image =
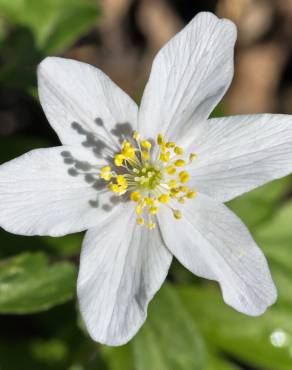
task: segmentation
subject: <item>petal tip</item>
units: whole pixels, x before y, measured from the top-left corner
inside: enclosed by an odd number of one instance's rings
[[[54,69],[55,68],[57,63],[66,61],[67,59],[65,58],[49,56],[50,57],[47,57],[41,61],[37,68],[37,75],[39,76]]]
[[[226,292],[223,291],[223,297],[225,304],[229,305],[235,309],[239,312],[249,316],[256,317],[263,315],[277,300],[277,290],[273,282],[272,284],[267,290],[262,292],[262,295],[255,296],[252,298],[245,299],[248,297],[241,297],[241,302],[234,303],[230,301],[230,297],[227,296]]]
[[[219,19],[222,26],[224,25],[225,30],[230,33],[230,37],[233,41],[235,44],[237,37],[237,28],[236,24],[232,21],[228,19],[225,18]]]

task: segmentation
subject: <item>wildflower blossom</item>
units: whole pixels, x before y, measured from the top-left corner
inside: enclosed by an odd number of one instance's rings
[[[58,58],[46,58],[38,68],[39,96],[48,119],[63,145],[55,148],[34,150],[0,167],[0,226],[13,233],[27,235],[44,235],[59,236],[88,229],[83,243],[78,281],[78,295],[81,311],[90,335],[97,341],[118,346],[130,340],[144,322],[149,302],[165,280],[173,255],[194,274],[219,282],[225,302],[241,312],[251,315],[260,315],[276,300],[276,291],[265,258],[244,225],[223,203],[274,179],[287,175],[292,169],[292,116],[264,114],[207,119],[228,88],[233,76],[233,53],[237,30],[231,21],[219,19],[210,13],[200,13],[177,35],[165,45],[155,58],[150,77],[139,109],[129,97],[98,69],[80,62]]]

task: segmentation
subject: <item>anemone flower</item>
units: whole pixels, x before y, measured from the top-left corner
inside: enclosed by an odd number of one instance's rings
[[[246,115],[212,119],[208,118],[227,90],[233,77],[233,59],[236,29],[232,22],[219,19],[211,13],[200,13],[180,32],[161,49],[155,58],[149,80],[139,107],[99,69],[73,60],[51,57],[45,59],[38,68],[39,97],[47,118],[59,137],[63,146],[34,150],[0,167],[0,226],[14,234],[59,236],[87,230],[82,247],[77,289],[81,313],[91,337],[98,342],[114,345],[124,344],[132,338],[146,319],[148,304],[166,278],[173,255],[188,269],[196,275],[219,282],[225,302],[240,312],[254,316],[262,314],[276,299],[276,290],[264,256],[243,224],[223,203],[272,180],[289,174],[292,168],[292,117],[285,115]]]

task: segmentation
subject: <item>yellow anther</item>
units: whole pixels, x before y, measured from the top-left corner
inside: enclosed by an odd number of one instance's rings
[[[118,175],[116,178],[116,182],[118,183],[110,183],[108,186],[109,189],[115,193],[117,193],[121,195],[125,193],[128,187],[128,185],[127,181],[124,177],[123,175]]]
[[[169,198],[170,198],[168,194],[162,194],[158,197],[158,201],[162,203],[167,204],[169,202]]]
[[[157,139],[157,144],[160,146],[164,143],[163,136],[162,134],[158,134]]]
[[[137,215],[141,215],[143,212],[143,205],[139,203],[136,207],[136,213]]]
[[[106,166],[102,168],[101,168],[100,172],[105,173],[106,172],[110,172],[111,171],[111,167],[110,166]]]
[[[124,157],[128,159],[128,158],[131,159],[135,158],[135,148],[131,147],[130,148],[126,148],[122,150],[122,155],[124,155]]]
[[[125,140],[122,145],[122,150],[121,154],[126,158],[131,158],[131,159],[135,157],[135,149],[129,141]]]
[[[189,192],[190,188],[189,190],[189,187],[185,186],[180,186],[179,189],[180,191],[185,193]]]
[[[175,210],[174,208],[173,212],[173,216],[178,220],[182,218],[182,214],[179,210]]]
[[[158,210],[158,207],[157,206],[153,206],[149,208],[149,212],[152,214],[157,214]]]
[[[144,225],[144,219],[142,217],[138,217],[136,221],[139,226],[140,224],[140,226]]]
[[[118,175],[117,178],[117,184],[121,186],[128,186],[128,185],[127,181],[123,175]]]
[[[142,151],[142,156],[144,160],[148,160],[149,158],[150,157],[149,152],[146,151]]]
[[[118,167],[123,165],[123,161],[125,160],[125,156],[121,154],[116,154],[114,158],[115,158],[114,161],[115,165],[118,166]]]
[[[155,223],[153,221],[149,221],[147,224],[147,228],[150,230],[154,229],[155,227]]]
[[[111,168],[110,166],[107,166],[103,167],[100,171],[100,177],[105,180],[107,181],[111,180],[111,179],[113,176],[111,172]]]
[[[197,158],[197,154],[195,153],[190,153],[189,157],[189,161],[191,162],[195,160]]]
[[[187,171],[183,171],[179,173],[179,178],[181,183],[185,183],[189,181],[190,177],[189,173]]]
[[[115,193],[119,193],[120,191],[120,187],[116,184],[110,183],[108,186],[108,187],[111,191]]]
[[[170,191],[170,195],[172,198],[176,198],[179,193],[179,190],[176,188],[172,188]]]
[[[163,162],[169,162],[170,160],[171,153],[169,152],[164,152],[166,153],[161,153],[160,156],[160,160]]]
[[[186,166],[184,165],[186,164],[185,160],[181,159],[179,159],[174,162],[175,166],[180,167]]]
[[[139,202],[141,199],[141,195],[139,191],[135,191],[131,193],[130,198],[131,200],[135,202]]]
[[[180,197],[179,199],[178,197],[178,202],[182,204],[184,204],[186,200],[184,197]]]
[[[166,170],[167,174],[172,175],[174,175],[176,171],[176,170],[175,166],[171,165],[165,167],[165,172]]]
[[[174,150],[175,154],[179,155],[183,155],[184,153],[184,149],[180,147],[175,147]]]
[[[152,198],[145,197],[147,198],[144,199],[146,204],[148,205],[146,206],[153,206],[154,205],[154,201],[156,201]]]
[[[133,137],[137,142],[140,138],[140,134],[136,131],[134,131],[133,133]]]
[[[148,141],[147,140],[143,140],[142,142],[141,140],[141,146],[144,148],[149,150],[150,149],[151,149],[152,144]]]
[[[100,177],[106,181],[110,181],[111,180],[113,176],[112,173],[108,172],[106,173],[102,173],[101,172]]]
[[[160,147],[162,153],[165,153],[167,150],[167,148],[164,142],[163,142]]]
[[[165,148],[174,148],[175,147],[175,143],[173,142],[167,142],[165,146],[167,147]]]
[[[187,198],[190,199],[194,199],[192,198],[196,197],[197,193],[194,191],[189,191],[186,195]]]
[[[176,188],[177,186],[177,181],[174,179],[170,180],[169,179],[168,186],[171,188]]]

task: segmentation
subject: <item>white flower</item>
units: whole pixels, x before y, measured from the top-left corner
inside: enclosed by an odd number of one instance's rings
[[[265,258],[244,225],[223,203],[271,180],[287,175],[292,169],[292,116],[266,114],[229,117],[220,119],[207,119],[225,93],[233,77],[233,52],[236,35],[235,25],[227,20],[221,20],[209,13],[201,13],[182,31],[163,47],[156,57],[140,108],[119,88],[97,68],[76,61],[57,58],[46,58],[39,66],[38,75],[40,100],[50,123],[57,133],[63,145],[55,148],[34,150],[0,167],[0,226],[15,234],[59,236],[88,229],[82,249],[78,286],[78,295],[82,314],[90,334],[96,341],[118,346],[131,339],[145,321],[148,303],[166,278],[173,255],[194,274],[219,282],[225,302],[241,312],[251,315],[260,315],[276,300],[276,291]]]

